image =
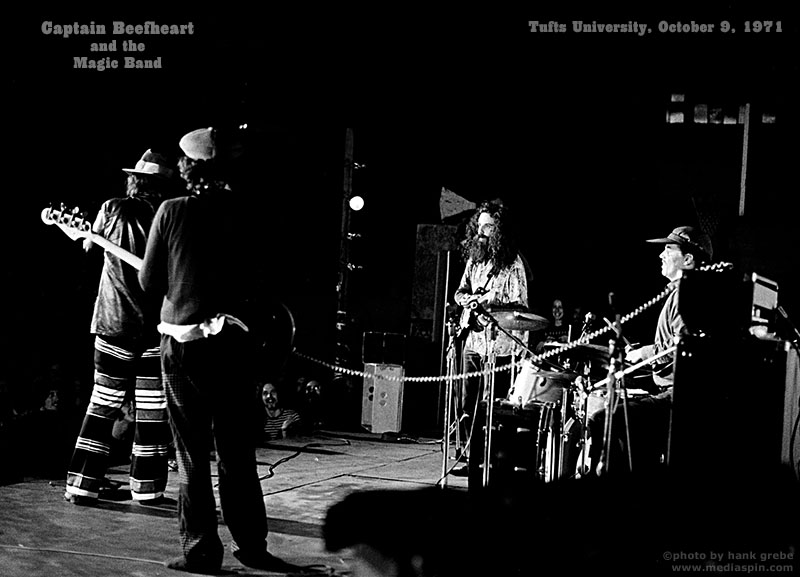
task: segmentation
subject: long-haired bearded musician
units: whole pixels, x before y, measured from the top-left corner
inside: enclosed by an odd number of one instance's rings
[[[461,323],[462,332],[467,332],[463,348],[463,372],[478,372],[485,368],[489,355],[493,350],[497,367],[508,365],[517,344],[507,335],[500,330],[493,334],[476,322],[475,311],[469,307],[474,302],[486,309],[501,307],[513,307],[528,308],[528,286],[525,266],[512,233],[507,207],[498,202],[487,202],[480,205],[466,227],[466,237],[462,244],[462,255],[467,261],[459,286],[454,295],[455,302],[463,308]],[[472,426],[472,416],[476,415],[485,379],[480,377],[467,378],[462,397],[464,414],[461,421],[469,434]],[[510,386],[510,370],[495,372],[495,398],[506,397]],[[524,333],[514,332],[516,338],[523,338]]]

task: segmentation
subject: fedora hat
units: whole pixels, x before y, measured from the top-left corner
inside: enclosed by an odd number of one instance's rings
[[[121,169],[128,174],[141,174],[168,177],[172,176],[173,170],[168,167],[168,163],[164,157],[160,154],[152,152],[149,148],[136,164],[135,168],[126,168]]]
[[[706,260],[711,261],[713,257],[713,250],[710,237],[699,229],[691,226],[682,226],[676,228],[666,237],[646,240],[650,243],[667,244],[676,244],[682,247],[688,246],[693,248],[702,252]]]

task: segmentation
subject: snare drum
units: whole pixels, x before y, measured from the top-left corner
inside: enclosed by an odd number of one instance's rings
[[[510,389],[506,399],[511,404],[524,407],[530,403],[561,403],[563,396],[563,392],[573,378],[571,374],[544,371],[526,359],[522,365],[519,373]]]

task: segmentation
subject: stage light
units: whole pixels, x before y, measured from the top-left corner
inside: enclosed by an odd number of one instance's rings
[[[349,205],[352,210],[356,211],[360,211],[364,206],[364,199],[360,196],[357,195],[352,197],[349,201]]]

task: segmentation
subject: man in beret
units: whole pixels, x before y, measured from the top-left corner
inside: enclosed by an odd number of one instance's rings
[[[178,164],[190,195],[165,202],[158,210],[149,236],[139,280],[146,291],[163,296],[160,317],[162,371],[174,433],[180,479],[178,507],[182,555],[166,563],[169,568],[196,573],[217,573],[221,568],[225,549],[218,534],[216,505],[209,460],[209,440],[212,436],[218,460],[220,509],[233,539],[232,554],[245,566],[268,570],[284,570],[291,566],[267,552],[267,517],[257,470],[252,421],[257,390],[247,319],[237,317],[241,302],[247,299],[255,287],[253,264],[247,260],[244,219],[251,208],[234,189],[241,150],[235,135],[204,127],[186,134],[178,143],[184,154]]]
[[[668,279],[668,293],[658,319],[653,343],[626,351],[626,363],[635,364],[652,358],[653,380],[660,393],[627,401],[627,415],[630,426],[630,440],[633,469],[651,472],[659,468],[668,443],[672,404],[674,352],[661,355],[670,349],[685,332],[685,323],[678,310],[679,284],[685,270],[692,270],[711,261],[714,256],[710,238],[698,228],[690,226],[676,227],[667,237],[651,239],[646,242],[664,246],[659,256],[661,260],[661,274]],[[619,404],[612,415],[611,455],[604,455],[605,408],[590,417],[588,425],[591,438],[590,461],[594,474],[599,466],[602,473],[608,462],[609,456],[613,470],[629,471],[629,463],[624,449],[627,445],[625,413]]]

